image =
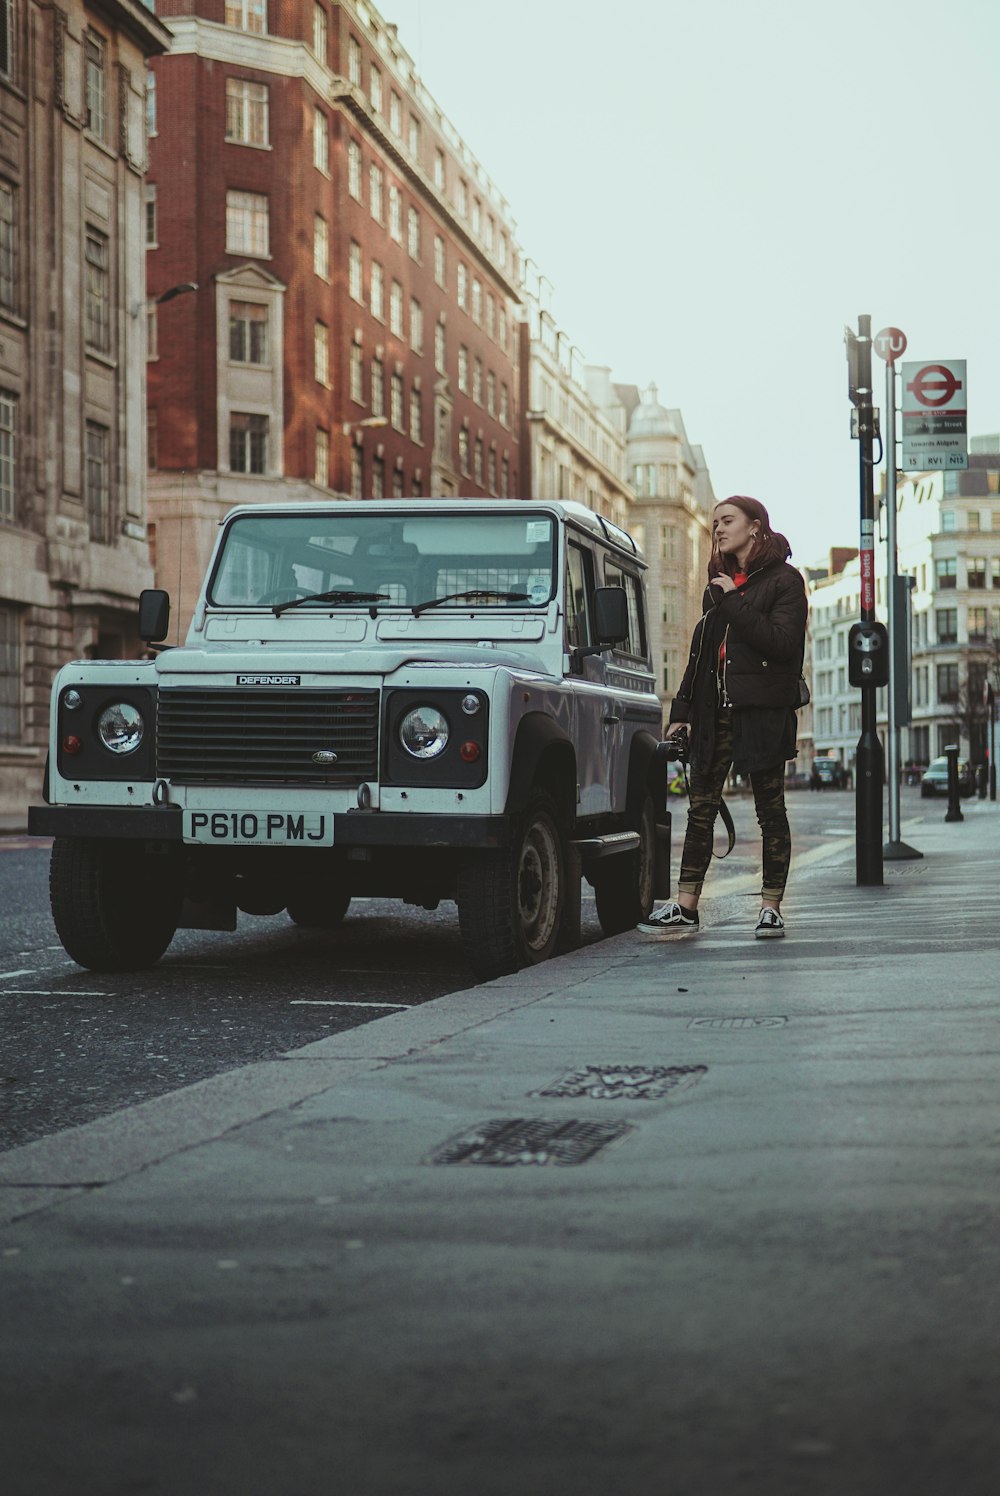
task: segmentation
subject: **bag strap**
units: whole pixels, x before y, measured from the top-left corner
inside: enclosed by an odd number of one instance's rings
[[[720,853],[713,849],[712,855],[720,860],[724,860],[733,851],[736,844],[736,832],[732,815],[724,799],[720,797],[719,808],[719,814],[727,833],[728,843],[726,852]],[[686,759],[681,761],[684,781],[687,796],[690,802],[690,786],[687,763]]]

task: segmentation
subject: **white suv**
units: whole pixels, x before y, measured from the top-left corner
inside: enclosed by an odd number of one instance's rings
[[[428,499],[240,507],[225,518],[184,646],[160,648],[152,660],[75,662],[60,670],[53,687],[46,805],[30,808],[30,830],[53,837],[51,892],[56,928],[69,955],[91,969],[132,969],[156,962],[179,926],[235,930],[237,911],[288,916],[303,926],[332,927],[342,920],[353,897],[394,897],[429,908],[454,899],[470,966],[483,979],[543,960],[579,938],[581,873],[593,884],[602,928],[610,934],[632,927],[668,889],[670,823],[658,747],[662,719],[649,658],[641,556],[629,535],[577,504]],[[168,634],[169,598],[151,590],[140,598],[140,637],[159,642]]]

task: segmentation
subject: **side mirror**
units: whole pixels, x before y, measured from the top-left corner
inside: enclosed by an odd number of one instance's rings
[[[596,587],[594,594],[594,635],[601,645],[611,645],[619,643],[628,638],[629,632],[629,621],[627,597],[625,589],[618,586]]]
[[[169,629],[170,607],[169,593],[161,589],[144,589],[139,595],[138,620],[138,632],[141,639],[148,643],[165,640]]]

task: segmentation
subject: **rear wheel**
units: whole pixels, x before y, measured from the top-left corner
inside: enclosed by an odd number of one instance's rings
[[[649,915],[654,903],[653,889],[656,847],[656,828],[655,807],[651,794],[646,792],[638,828],[640,839],[640,846],[635,852],[622,853],[598,861],[593,876],[596,908],[603,933],[608,937],[632,929]]]
[[[341,890],[329,890],[321,887],[300,893],[288,901],[287,910],[290,919],[297,925],[303,928],[330,929],[337,927],[342,923],[351,901],[351,894]]]
[[[98,971],[120,971],[140,969],[153,965],[168,947],[176,930],[182,891],[179,859],[172,850],[155,855],[140,850],[137,843],[121,840],[57,838],[53,843],[50,867],[50,902],[56,930],[68,955],[81,966]]]
[[[460,868],[456,894],[463,947],[473,971],[480,980],[486,980],[542,962],[556,953],[565,897],[565,861],[554,801],[545,791],[535,791],[518,822],[512,848],[468,857]]]

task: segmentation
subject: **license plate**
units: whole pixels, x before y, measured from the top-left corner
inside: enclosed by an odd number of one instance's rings
[[[332,814],[237,810],[215,811],[187,810],[184,814],[184,841],[190,843],[219,845],[310,846],[332,846],[334,841],[334,823]]]

